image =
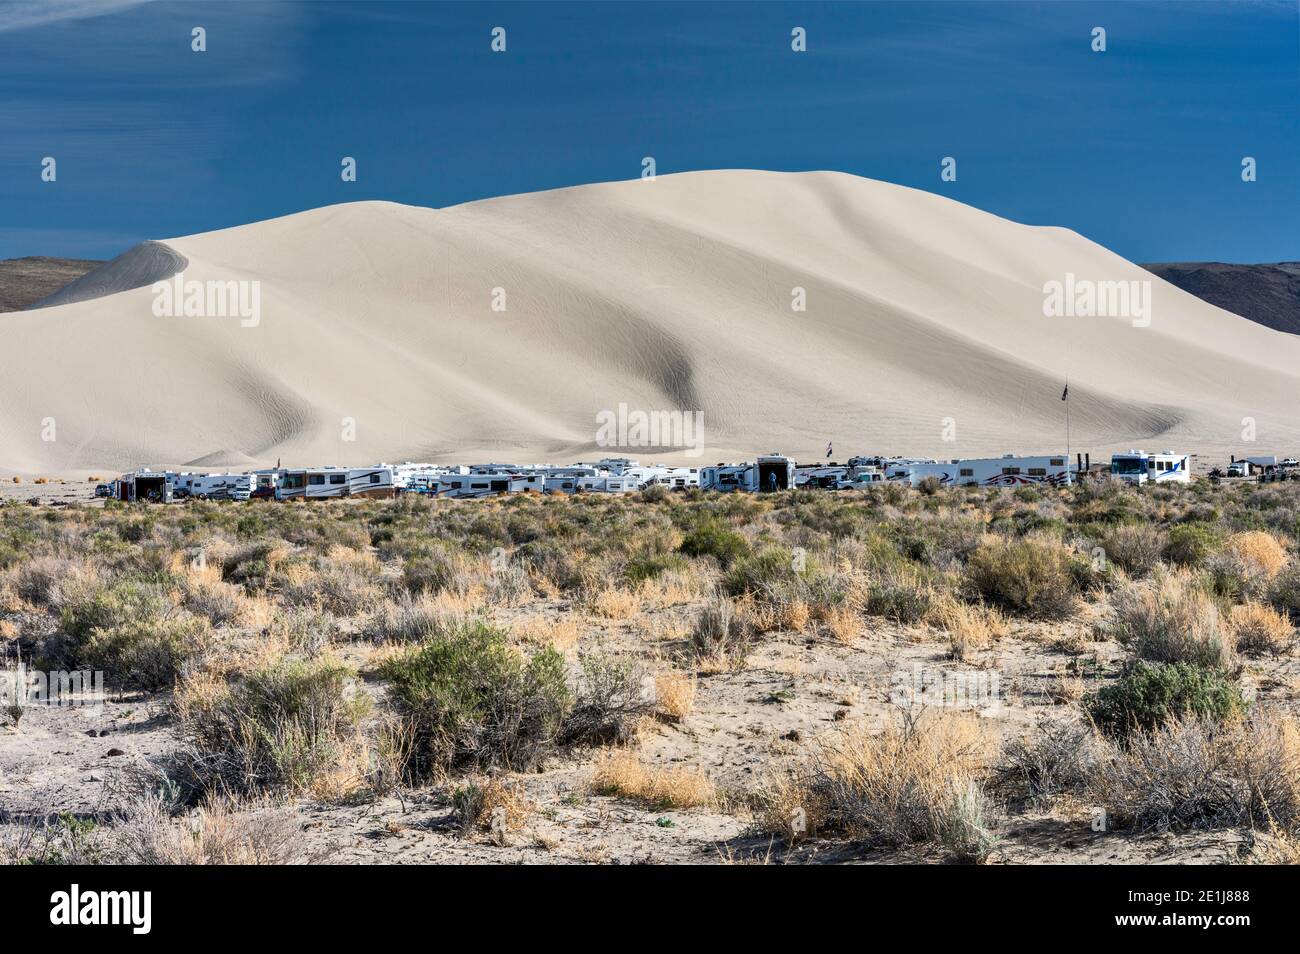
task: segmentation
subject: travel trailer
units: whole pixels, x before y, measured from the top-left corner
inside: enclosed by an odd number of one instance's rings
[[[1190,483],[1190,467],[1188,455],[1166,451],[1158,454],[1137,450],[1131,450],[1126,453],[1113,454],[1110,473],[1114,478],[1139,485],[1148,482],[1169,482]]]
[[[255,487],[255,477],[251,474],[228,474],[181,474],[176,477],[174,492],[178,495],[182,494],[199,500],[249,500]]]
[[[635,478],[628,476],[589,476],[577,478],[577,491],[585,493],[628,493],[636,491],[639,486],[638,482]]]
[[[779,454],[758,457],[755,461],[737,465],[721,464],[700,469],[700,487],[722,491],[741,490],[751,492],[766,492],[793,488],[795,484],[795,462],[789,458]]]
[[[275,496],[277,500],[318,499],[345,497],[392,497],[395,493],[392,469],[386,466],[363,468],[345,468],[331,467],[300,469],[286,469],[276,482]]]
[[[795,487],[806,488],[835,489],[850,479],[851,467],[831,463],[824,465],[797,466],[795,473]]]
[[[701,486],[700,468],[687,467],[673,467],[640,466],[627,468],[620,475],[635,478],[640,488],[652,486],[662,486],[672,489],[682,489]]]
[[[445,475],[437,479],[436,492],[438,497],[461,498],[475,498],[530,491],[541,493],[545,488],[546,477],[542,474],[510,473],[473,473],[468,475]]]
[[[1069,460],[1065,455],[1017,457],[1012,454],[997,458],[973,459],[959,459],[946,462],[920,463],[893,463],[885,468],[886,479],[916,486],[929,477],[937,478],[942,486],[1015,486],[1040,484],[1063,485],[1071,483]]]

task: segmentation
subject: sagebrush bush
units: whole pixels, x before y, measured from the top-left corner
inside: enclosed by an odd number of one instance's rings
[[[508,643],[506,633],[483,622],[466,624],[387,660],[380,668],[380,675],[390,682],[392,694],[414,734],[410,770],[415,778],[439,777],[462,765],[485,769],[500,766],[519,771],[531,770],[549,745],[556,741],[572,700],[566,681],[563,655],[548,647],[527,658]]]
[[[725,570],[749,552],[749,545],[745,538],[716,520],[705,520],[686,533],[679,547],[679,552],[692,557],[713,556]]]
[[[967,583],[975,594],[1012,612],[1036,618],[1055,619],[1065,618],[1075,609],[1079,594],[1077,578],[1079,557],[1055,537],[1044,534],[1032,534],[1018,539],[995,536],[987,539],[971,554],[967,568]]]
[[[1201,667],[1231,670],[1238,664],[1231,633],[1222,621],[1215,600],[1200,588],[1195,578],[1185,573],[1159,572],[1147,583],[1122,585],[1112,596],[1111,605],[1113,620],[1109,628],[1110,635],[1131,649],[1139,658],[1154,662],[1178,663],[1185,662]]]
[[[359,725],[367,709],[367,697],[351,692],[352,671],[344,665],[328,660],[309,661],[283,658],[267,666],[239,676],[227,683],[200,673],[179,684],[175,702],[178,724],[191,747],[185,757],[188,778],[199,791],[244,793],[271,790],[299,793],[313,790],[324,777],[337,770],[357,773],[360,754]]]
[[[1139,660],[1128,667],[1117,681],[1104,687],[1085,699],[1084,707],[1098,728],[1112,737],[1126,738],[1135,732],[1150,731],[1173,719],[1192,717],[1221,722],[1237,717],[1245,711],[1245,703],[1237,683],[1216,670],[1208,670],[1185,662],[1169,663],[1151,663]]]
[[[1220,549],[1223,543],[1223,533],[1215,526],[1198,521],[1176,525],[1170,528],[1164,554],[1165,558],[1174,564],[1194,568],[1203,566],[1209,557]]]
[[[1108,558],[1134,576],[1143,576],[1151,572],[1159,563],[1166,546],[1166,535],[1156,527],[1146,524],[1122,524],[1113,528],[1102,537],[1101,544]]]
[[[735,602],[724,596],[718,596],[707,602],[700,610],[690,635],[696,658],[704,663],[726,669],[737,668],[743,664],[752,645],[755,635],[753,623],[737,608]]]

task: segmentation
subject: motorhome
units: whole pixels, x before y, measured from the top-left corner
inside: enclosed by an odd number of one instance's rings
[[[1165,451],[1158,454],[1137,450],[1131,450],[1126,453],[1113,453],[1110,474],[1115,478],[1129,483],[1142,484],[1148,482],[1173,482],[1190,483],[1190,465],[1188,455]]]
[[[1068,457],[1064,455],[1018,457],[1011,454],[996,458],[970,459],[957,459],[945,462],[919,463],[891,463],[885,469],[886,479],[914,486],[931,477],[935,478],[944,486],[1015,486],[1040,484],[1055,485],[1069,484],[1071,477]]]
[[[793,488],[795,484],[795,462],[789,458],[776,453],[759,457],[754,461],[736,465],[721,464],[700,469],[700,487],[722,491],[741,490],[751,492],[766,492]]]
[[[386,466],[362,468],[348,468],[330,467],[299,469],[286,469],[276,482],[275,496],[277,500],[318,499],[345,497],[393,497],[395,492],[392,469]]]
[[[486,473],[488,474],[448,475],[437,478],[436,496],[454,498],[475,498],[530,491],[544,492],[546,479],[541,473]]]

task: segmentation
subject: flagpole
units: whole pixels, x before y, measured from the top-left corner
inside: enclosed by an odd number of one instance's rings
[[[1066,406],[1065,410],[1066,422],[1066,457],[1067,473],[1069,472],[1070,442],[1070,418],[1068,394],[1068,374],[1066,380],[1064,395]]]

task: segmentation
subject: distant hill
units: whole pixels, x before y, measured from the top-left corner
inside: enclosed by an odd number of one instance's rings
[[[1300,262],[1286,262],[1274,264],[1246,265],[1208,262],[1204,263],[1180,263],[1146,264],[1141,266],[1161,278],[1207,302],[1268,327],[1294,334],[1300,334]]]
[[[53,294],[103,263],[99,261],[43,257],[26,257],[15,259],[0,260],[0,313],[20,310]]]

